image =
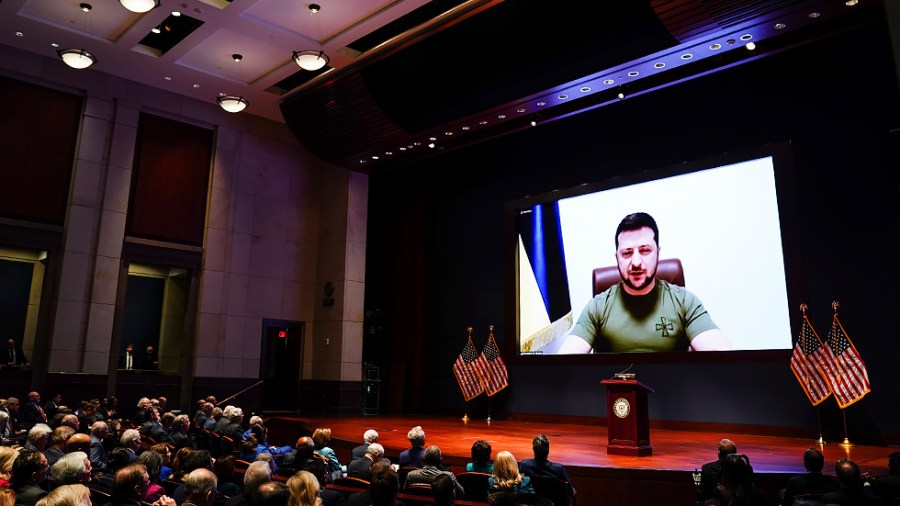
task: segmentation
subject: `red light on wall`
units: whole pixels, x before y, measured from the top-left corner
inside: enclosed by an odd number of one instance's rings
[[[284,329],[280,329],[278,332],[278,338],[283,339],[287,337],[287,330]]]

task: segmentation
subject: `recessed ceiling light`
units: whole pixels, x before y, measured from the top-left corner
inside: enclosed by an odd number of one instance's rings
[[[446,136],[452,136],[454,133],[451,131],[445,131],[444,134]]]
[[[518,113],[522,113],[526,112],[526,109],[524,108],[520,108],[516,109],[517,114]]]
[[[376,155],[372,155],[371,158],[374,160],[378,160],[379,158],[380,157]]]
[[[666,64],[663,62],[658,62],[654,64],[654,68],[661,69],[659,68],[664,68]]]
[[[171,81],[172,79],[172,77],[170,76],[165,76],[164,79],[168,81]]]
[[[194,85],[193,83],[193,88],[195,88],[195,89],[200,87],[200,85],[195,83]]]
[[[400,149],[398,150],[402,151],[406,151],[407,149],[407,148],[402,146],[398,148]]]
[[[845,5],[850,6],[850,7],[855,6],[858,4],[858,0],[847,0],[846,2],[845,0]]]
[[[480,122],[479,120],[479,125],[487,125],[488,123],[489,122],[485,120],[481,120]]]
[[[693,54],[689,53],[684,53],[686,54],[681,55],[681,59],[684,60],[689,60],[693,58]]]
[[[240,54],[236,53],[231,55],[232,59],[236,62],[241,62],[243,58],[244,57]]]
[[[583,93],[586,93],[591,91],[591,88],[586,86],[581,88],[580,89],[579,91]]]
[[[179,17],[181,16],[181,12],[177,11],[173,11],[172,10],[171,15],[175,17]]]
[[[429,142],[428,147],[433,149],[434,147],[435,149],[435,145],[434,143],[430,143]]]
[[[24,37],[24,33],[20,31],[16,31],[15,34],[18,37]]]
[[[749,43],[745,44],[745,48],[752,51],[756,49],[756,44],[753,42],[747,42]]]
[[[161,30],[159,26],[156,26],[151,29],[152,34],[153,33],[156,34],[160,34],[161,32]]]
[[[630,77],[635,77],[639,75],[639,72],[637,71],[631,71],[626,74]]]
[[[711,45],[710,44],[709,49],[714,51],[720,49],[721,49],[722,45],[718,43],[715,43]]]
[[[429,140],[431,141],[435,141],[438,139],[435,137],[429,137]]]
[[[603,84],[610,85],[614,84],[615,81],[612,79],[605,79],[603,82]]]
[[[774,26],[775,29],[780,30],[786,28],[786,24],[782,23],[776,23]]]
[[[463,131],[469,131],[470,129],[470,127],[468,126],[462,126],[461,129]]]
[[[309,11],[314,14],[320,11],[321,10],[321,6],[317,4],[313,3],[312,3],[308,5],[308,7]]]
[[[504,118],[505,120],[507,116],[504,114],[500,114],[499,116],[498,114],[498,119],[503,120]]]
[[[60,44],[55,42],[53,42],[49,45],[54,48],[59,48],[60,46]]]
[[[740,37],[740,40],[745,41],[750,40],[754,37],[750,34],[745,34]]]
[[[558,95],[558,99],[562,100],[566,100],[568,97],[568,95],[564,94],[560,94],[562,95]]]
[[[811,19],[815,19],[821,16],[819,12],[812,12],[807,16]]]
[[[546,102],[542,101],[540,101],[535,104],[539,107],[542,107],[546,105]]]

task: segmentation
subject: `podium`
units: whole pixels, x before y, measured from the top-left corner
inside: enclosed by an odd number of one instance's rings
[[[653,389],[633,379],[612,379],[600,381],[607,389],[608,443],[607,454],[635,456],[650,456],[652,452],[649,435],[649,415],[647,395],[653,393]]]

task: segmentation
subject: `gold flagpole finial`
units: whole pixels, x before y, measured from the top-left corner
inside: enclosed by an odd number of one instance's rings
[[[801,315],[806,316],[808,311],[808,305],[804,303],[800,305],[800,309]]]
[[[472,334],[473,329],[470,325],[470,327],[467,327],[467,333],[469,338],[471,338],[471,334]]]
[[[840,306],[840,303],[837,301],[833,301],[831,305],[834,312],[836,315],[838,312],[838,310]]]
[[[489,325],[489,333],[491,336],[493,335],[494,325]]]

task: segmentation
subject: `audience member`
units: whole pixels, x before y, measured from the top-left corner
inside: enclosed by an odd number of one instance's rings
[[[456,493],[452,478],[443,474],[436,477],[432,484],[431,491],[432,489],[433,506],[451,506],[454,504],[456,497]]]
[[[880,476],[870,482],[874,492],[883,499],[900,502],[900,451],[891,453],[888,457],[888,475]]]
[[[571,483],[564,465],[549,460],[550,443],[548,437],[543,434],[539,434],[533,438],[532,444],[534,459],[526,459],[522,461],[519,467],[521,473],[533,480],[537,478],[553,478],[563,480],[568,483],[571,490],[571,494],[575,494],[575,490]]]
[[[372,493],[374,484],[383,480],[383,476],[392,473],[396,478],[396,472],[393,472],[390,464],[384,459],[373,464],[370,469],[370,475],[368,480],[370,483],[369,487],[365,490],[358,492],[351,493],[347,498],[347,506],[370,506],[374,505]],[[403,504],[395,499],[393,503],[386,503],[390,506],[403,506]],[[399,479],[397,479],[397,489],[399,494]],[[387,492],[379,492],[382,498]],[[384,488],[387,484],[382,483],[380,486]]]
[[[218,482],[214,473],[208,469],[204,468],[199,468],[190,472],[186,477],[184,481],[184,487],[185,499],[182,504],[186,505],[201,506],[212,506],[221,495],[217,493]]]
[[[420,468],[424,466],[425,440],[425,433],[421,426],[415,426],[408,432],[407,437],[412,447],[400,453],[398,463],[400,467],[418,467]]]
[[[290,493],[290,497],[288,502],[289,506],[322,506],[322,500],[319,496],[320,485],[317,479],[313,474],[306,471],[298,471],[287,480],[287,487]]]
[[[76,451],[80,451],[89,454],[90,450],[91,440],[89,435],[84,433],[77,432],[67,437],[65,448],[66,453],[71,453]]]
[[[182,482],[185,475],[190,472],[186,470],[187,463],[194,450],[187,448],[182,448],[176,452],[172,460],[172,476],[168,479],[175,481]]]
[[[424,467],[409,472],[406,477],[405,489],[417,484],[426,484],[431,485],[437,475],[444,474],[449,475],[453,480],[455,489],[458,496],[464,496],[465,492],[463,486],[458,483],[454,474],[450,471],[446,471],[441,468],[442,453],[439,447],[435,445],[430,445],[425,451],[423,458]]]
[[[107,423],[103,421],[96,421],[91,427],[89,453],[92,467],[99,471],[103,471],[107,464],[107,452],[105,444],[105,440],[109,435],[109,427]]]
[[[92,481],[91,487],[98,489],[108,494],[112,494],[115,481],[115,475],[117,471],[129,465],[128,458],[128,453],[126,449],[121,447],[116,447],[111,450],[108,455],[107,465],[104,471]]]
[[[372,506],[396,506],[401,503],[397,500],[399,492],[399,479],[397,474],[388,464],[387,470],[374,476],[369,489],[371,496]]]
[[[235,458],[232,454],[215,460],[213,464],[213,469],[218,481],[217,491],[228,498],[241,494],[240,493],[240,487],[233,481],[235,472]]]
[[[501,451],[497,455],[493,468],[493,474],[488,480],[488,487],[490,492],[509,492],[515,494],[535,494],[530,477],[526,476],[519,472],[517,461],[513,454],[507,451]]]
[[[91,506],[90,491],[84,484],[70,484],[58,486],[37,502],[35,506]]]
[[[370,476],[370,469],[373,463],[382,459],[384,452],[384,447],[378,443],[369,444],[363,457],[350,462],[347,467],[347,476],[368,480]]]
[[[287,506],[290,498],[290,492],[285,484],[277,481],[272,481],[261,484],[251,495],[250,506]]]
[[[165,489],[160,483],[160,474],[162,463],[162,458],[158,453],[151,451],[143,451],[137,458],[135,463],[144,465],[149,477],[150,482],[144,497],[142,500],[148,502],[153,502],[165,495]]]
[[[490,460],[492,449],[491,445],[487,442],[483,440],[478,440],[473,443],[471,450],[471,455],[472,461],[466,464],[466,472],[478,472],[490,474],[493,473],[493,465]]]
[[[190,420],[187,414],[180,414],[175,416],[171,412],[164,414],[164,418],[172,417],[171,430],[169,436],[169,441],[175,450],[185,447],[192,447],[192,442],[189,434],[190,428]]]
[[[817,448],[808,448],[803,455],[803,463],[807,473],[793,476],[789,479],[785,488],[778,493],[782,497],[781,506],[792,506],[795,497],[813,495],[820,496],[829,492],[837,491],[840,487],[836,479],[821,472],[824,466],[824,455]]]
[[[32,451],[37,451],[42,452],[46,449],[52,430],[46,423],[36,423],[29,429],[26,442],[22,449]]]
[[[55,393],[51,399],[44,404],[43,409],[48,420],[52,420],[60,409],[60,405],[62,398],[61,394]]]
[[[161,459],[160,474],[160,480],[167,480],[172,476],[173,472],[169,466],[171,462],[172,453],[169,447],[166,443],[158,443],[150,447],[150,450],[160,455]]]
[[[728,455],[737,453],[737,449],[735,444],[731,439],[723,438],[717,443],[717,460],[704,464],[701,469],[701,480],[696,489],[698,503],[713,497],[717,485],[719,484],[722,472],[723,461]]]
[[[49,445],[43,452],[48,461],[48,465],[51,466],[57,462],[64,454],[65,456],[66,441],[71,435],[75,433],[74,429],[68,426],[60,426],[53,430],[49,441]]]
[[[363,457],[366,453],[368,446],[372,443],[378,442],[379,435],[378,432],[373,429],[369,429],[364,432],[363,439],[363,444],[354,447],[351,452],[351,460],[355,460]]]
[[[16,497],[14,491],[8,487],[0,487],[0,506],[15,506]]]
[[[147,419],[141,426],[140,433],[141,431],[142,436],[146,437],[153,441],[154,444],[160,442],[167,442],[169,438],[168,434],[160,421],[160,413],[158,408],[151,406],[144,411]]]
[[[272,474],[270,466],[264,462],[252,462],[244,473],[243,484],[243,490],[241,494],[232,497],[226,501],[226,506],[248,506],[252,495],[261,484],[271,481]]]
[[[135,429],[126,429],[122,434],[120,438],[120,445],[128,450],[129,454],[129,463],[134,463],[137,458],[137,452],[140,448],[141,439],[141,435],[139,431]]]
[[[332,433],[331,429],[326,427],[319,427],[313,433],[312,438],[315,445],[315,449],[318,454],[327,459],[327,472],[333,476],[339,476],[343,469],[333,449],[329,448]]]
[[[40,393],[36,391],[33,391],[28,394],[28,400],[21,410],[22,420],[22,428],[29,429],[36,423],[47,423],[48,419],[41,405]]]
[[[290,474],[297,470],[301,469],[310,461],[315,458],[319,458],[315,454],[315,444],[311,437],[305,436],[301,436],[297,441],[293,450],[285,453],[282,458],[282,468],[287,470],[291,469]]]
[[[130,464],[116,471],[111,501],[109,504],[113,506],[140,506],[150,484],[149,475],[145,467],[140,464]]]
[[[91,482],[91,476],[92,468],[88,455],[84,452],[77,451],[68,453],[58,460],[52,467],[51,474],[56,485],[87,484]]]
[[[46,457],[41,452],[23,451],[16,458],[13,463],[10,487],[16,494],[16,505],[27,506],[34,506],[38,500],[47,495],[47,491],[41,487],[46,479],[49,469]]]
[[[5,446],[0,446],[0,488],[9,487],[12,473],[13,464],[19,454],[18,450]]]
[[[720,482],[715,488],[714,497],[721,500],[724,506],[766,506],[768,501],[763,491],[754,485],[753,471],[747,455],[733,453],[726,455],[722,462]]]
[[[865,486],[858,466],[853,460],[842,458],[836,462],[834,469],[836,478],[841,488],[837,491],[824,494],[822,500],[827,505],[850,506],[864,506],[881,504],[880,498],[872,491],[872,487]]]

